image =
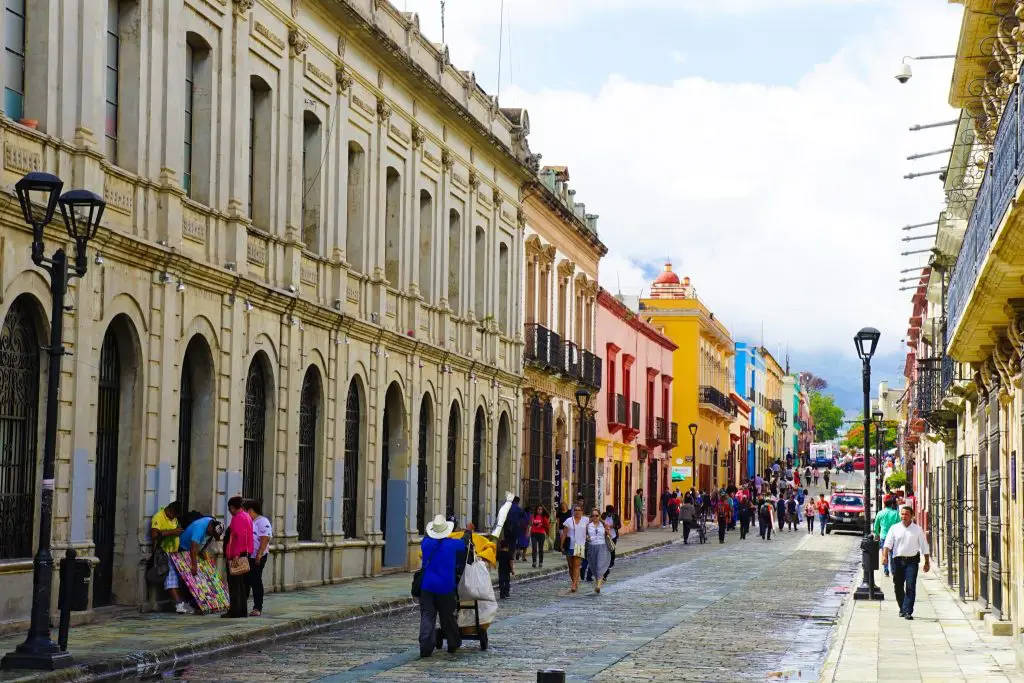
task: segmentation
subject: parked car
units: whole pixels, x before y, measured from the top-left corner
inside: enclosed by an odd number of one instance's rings
[[[829,520],[826,525],[826,532],[831,533],[832,530],[841,530],[862,531],[864,523],[864,508],[863,493],[840,489],[833,492],[829,500]]]
[[[864,457],[865,456],[861,455],[854,458],[852,465],[854,470],[864,470]],[[870,467],[874,470],[877,466],[877,460],[873,455],[870,460]]]

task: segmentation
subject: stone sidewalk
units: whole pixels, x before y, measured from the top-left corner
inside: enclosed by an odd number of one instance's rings
[[[967,607],[950,591],[934,567],[927,573],[919,573],[914,621],[899,618],[891,579],[878,570],[876,577],[885,594],[885,601],[849,601],[832,645],[821,681],[857,681],[867,683],[879,681],[1024,681],[1024,676],[1016,669],[1011,637],[989,636],[982,621],[971,619],[966,612]]]
[[[172,613],[139,613],[71,628],[68,648],[75,658],[77,666],[56,672],[0,671],[0,680],[41,680],[64,681],[99,676],[121,678],[153,675],[166,668],[182,666],[197,658],[238,648],[249,647],[320,630],[344,621],[410,607],[417,602],[409,596],[411,573],[403,572],[370,578],[357,579],[339,584],[281,593],[269,593],[266,599],[264,617],[225,621],[217,615],[179,615]],[[624,557],[680,541],[682,535],[657,528],[623,536],[617,545],[618,555]],[[516,563],[514,581],[521,582],[566,571],[565,558],[555,553],[545,553],[548,567],[533,569],[529,561]],[[6,653],[24,640],[24,633],[0,636],[0,653]],[[491,573],[496,584],[496,572]]]

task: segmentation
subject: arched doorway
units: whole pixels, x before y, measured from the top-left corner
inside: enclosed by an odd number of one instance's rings
[[[385,540],[383,566],[404,566],[407,558],[407,524],[408,486],[407,473],[409,468],[407,443],[405,433],[405,414],[404,401],[401,389],[397,382],[393,382],[387,389],[382,426],[380,506],[380,529]]]
[[[343,475],[342,525],[345,538],[357,538],[360,528],[357,523],[358,509],[359,479],[361,471],[362,449],[362,429],[363,415],[361,386],[358,379],[354,377],[350,382],[346,402],[344,462]]]
[[[0,334],[0,434],[4,435],[3,446],[0,452],[0,515],[3,531],[0,535],[0,559],[28,558],[32,555],[34,520],[39,398],[41,381],[40,366],[40,348],[42,341],[39,325],[38,304],[30,296],[24,295],[14,301],[4,318]]]
[[[179,407],[178,452],[176,474],[176,497],[184,510],[196,509],[205,513],[213,513],[214,488],[213,481],[213,467],[215,407],[213,356],[209,345],[202,335],[197,334],[190,339],[184,354],[179,389]]]
[[[242,488],[242,497],[247,498],[266,499],[266,484],[265,479],[266,461],[265,457],[268,416],[270,412],[271,400],[268,363],[264,354],[260,353],[251,361],[246,380],[244,425]],[[264,512],[268,515],[272,513],[271,506],[264,504]]]
[[[472,476],[471,480],[472,492],[472,503],[471,518],[475,527],[483,530],[483,525],[486,520],[486,512],[482,509],[485,498],[486,487],[483,475],[482,460],[484,447],[486,423],[483,408],[478,406],[474,421],[472,463]]]
[[[450,517],[456,514],[456,503],[458,446],[460,437],[460,409],[457,401],[453,401],[450,408],[447,433],[446,474],[446,517]]]
[[[511,431],[510,420],[507,412],[502,412],[499,420],[496,443],[497,486],[496,491],[496,505],[500,506],[504,501],[506,492],[513,492],[512,484]]]
[[[140,508],[141,450],[137,442],[142,412],[138,399],[141,385],[140,364],[141,349],[135,327],[127,315],[118,315],[111,322],[104,335],[99,354],[96,417],[95,477],[93,491],[92,536],[98,561],[93,572],[93,607],[119,603],[126,604],[135,601],[138,575],[135,570],[141,558],[137,541],[134,537],[135,521],[143,515]]]
[[[425,394],[421,401],[419,416],[417,448],[417,498],[416,527],[419,534],[424,535],[427,516],[429,497],[429,455],[433,441],[433,403],[429,394]]]
[[[305,374],[300,394],[300,406],[297,497],[297,532],[300,541],[313,541],[316,527],[318,506],[316,502],[317,457],[318,429],[321,399],[321,388],[320,373],[316,366],[310,366]]]

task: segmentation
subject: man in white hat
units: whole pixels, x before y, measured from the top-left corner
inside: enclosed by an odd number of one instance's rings
[[[456,555],[467,548],[463,540],[449,538],[454,528],[454,523],[446,520],[443,515],[438,515],[426,526],[426,537],[421,541],[422,573],[420,604],[421,619],[419,635],[420,657],[431,657],[435,644],[435,624],[438,619],[446,637],[449,652],[454,653],[462,643],[455,613],[457,604]]]

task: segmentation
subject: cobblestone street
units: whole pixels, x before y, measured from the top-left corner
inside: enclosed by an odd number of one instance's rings
[[[458,653],[436,652],[430,659],[419,659],[416,643],[418,611],[406,610],[364,620],[246,654],[233,654],[164,675],[187,680],[218,680],[244,678],[255,680],[494,680],[534,680],[537,669],[563,668],[571,679],[620,680],[762,680],[767,677],[816,681],[825,657],[828,639],[858,560],[856,535],[809,536],[803,531],[780,533],[774,541],[764,542],[755,536],[741,542],[738,532],[730,532],[723,547],[714,536],[707,545],[673,545],[619,561],[601,595],[592,594],[588,583],[575,595],[569,595],[564,574],[514,585],[511,599],[502,603],[496,622],[490,628],[490,647],[485,653],[469,640]]]

